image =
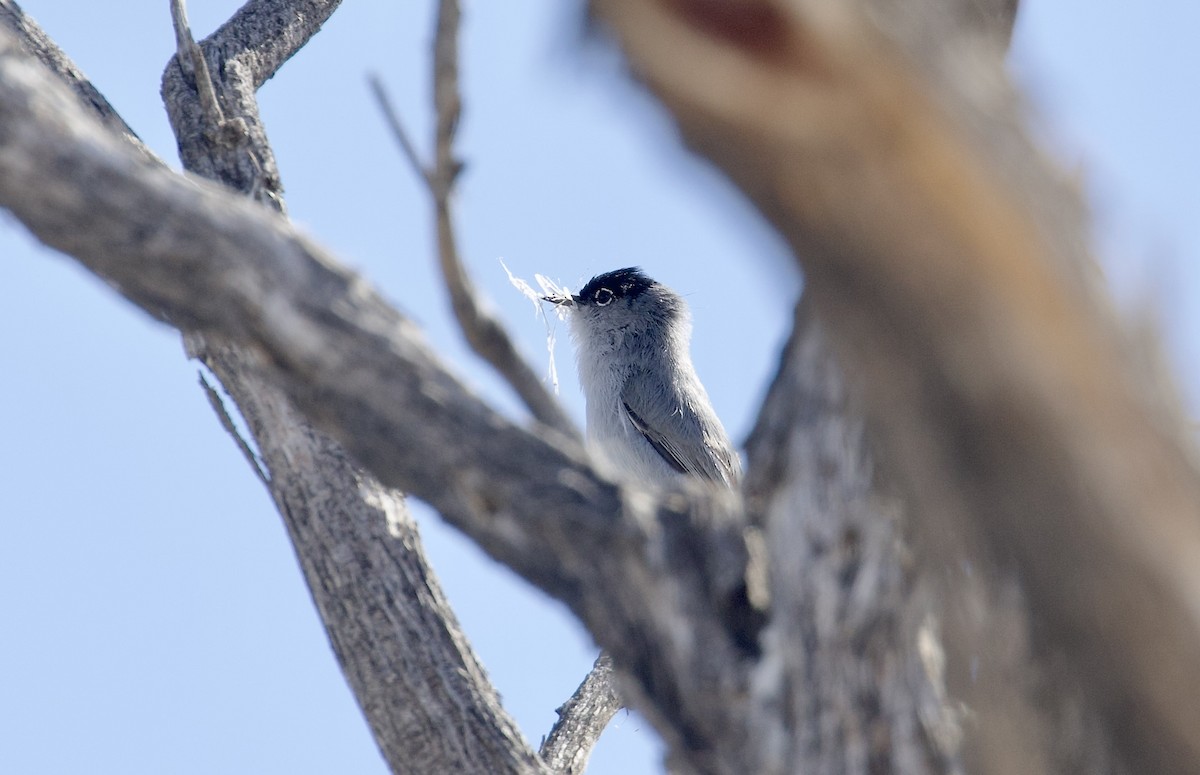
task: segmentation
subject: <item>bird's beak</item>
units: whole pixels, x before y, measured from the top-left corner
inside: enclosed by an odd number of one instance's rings
[[[578,302],[578,298],[572,295],[548,295],[540,297],[545,301],[560,306],[573,306]]]

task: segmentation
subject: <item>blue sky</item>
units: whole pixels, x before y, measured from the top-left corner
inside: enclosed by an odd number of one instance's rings
[[[0,659],[0,773],[381,773],[385,770],[332,657],[278,517],[265,494],[215,421],[174,333],[150,321],[70,261],[37,246],[6,216],[0,225],[0,596],[6,619]],[[460,236],[471,271],[539,367],[545,367],[544,332],[526,301],[508,286],[498,260],[525,278],[538,271],[575,286],[596,273],[635,263],[684,294],[694,310],[696,366],[732,436],[744,439],[772,370],[798,280],[774,236],[716,175],[676,147],[669,124],[649,100],[622,79],[615,57],[592,45],[580,54],[578,20],[559,2],[470,3],[466,9]],[[1122,304],[1161,323],[1191,407],[1200,395],[1200,268],[1200,205],[1198,7],[1182,0],[1141,8],[1129,4],[1026,1],[1011,63],[1045,143],[1087,184],[1098,246]],[[386,132],[364,82],[368,71],[381,74],[422,147],[428,148],[427,61],[431,11],[426,3],[348,3],[261,94],[264,117],[279,161],[292,218],[376,284],[416,321],[461,376],[500,407],[519,412],[509,393],[462,346],[435,275],[428,202]],[[418,505],[429,554],[467,631],[514,717],[536,743],[595,655],[589,639],[560,607],[498,567]],[[51,33],[154,150],[174,162],[175,148],[158,96],[158,79],[174,41],[165,2],[82,3],[75,0],[29,0],[23,7]],[[622,712],[595,752],[591,773],[657,772],[659,748],[643,719]],[[202,36],[228,17],[236,1],[192,0],[192,27]],[[558,349],[563,401],[581,419],[582,403],[565,334]]]

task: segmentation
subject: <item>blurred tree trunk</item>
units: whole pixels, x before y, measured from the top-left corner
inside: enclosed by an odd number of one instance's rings
[[[180,53],[164,74],[164,93],[187,167],[223,185],[181,176],[148,155],[99,95],[11,1],[0,3],[0,202],[44,242],[74,257],[141,309],[186,333],[189,350],[211,366],[248,420],[261,456],[247,455],[276,497],[338,659],[394,772],[550,772],[550,765],[519,737],[457,627],[424,560],[399,490],[422,497],[491,555],[569,606],[610,655],[625,699],[647,715],[666,742],[673,771],[709,773],[1200,772],[1200,626],[1193,598],[1200,585],[1200,485],[1179,435],[1175,405],[1115,324],[1089,266],[1077,198],[1026,139],[1001,63],[1016,5],[1006,1],[717,3],[706,0],[596,0],[592,12],[623,48],[633,71],[671,110],[687,143],[727,172],[792,244],[808,283],[785,352],[748,446],[749,470],[742,498],[689,490],[657,498],[623,489],[595,474],[572,434],[503,418],[459,384],[396,309],[283,219],[280,182],[253,95],[338,5],[318,0],[252,0],[210,39],[195,47],[176,3]],[[575,772],[582,757],[555,741],[554,767]]]
[[[798,606],[817,613],[796,619],[800,656],[786,652],[811,671],[829,637],[798,637],[827,611],[848,641],[819,674],[832,676],[834,698],[860,697],[841,718],[827,719],[831,703],[799,690],[813,745],[830,729],[859,736],[872,719],[870,690],[855,692],[845,677],[871,673],[864,685],[878,689],[900,666],[958,701],[911,717],[939,722],[926,737],[940,743],[960,731],[968,770],[1004,772],[1200,772],[1200,622],[1194,600],[1200,585],[1200,489],[1180,411],[1153,358],[1119,328],[1092,267],[1077,195],[1030,143],[1001,63],[1015,4],[942,0],[716,4],[595,0],[593,10],[624,48],[632,70],[673,114],[685,141],[730,176],[787,238],[806,274],[806,315],[818,317],[878,445],[871,449],[830,440],[855,429],[796,403],[797,389],[779,402],[816,430],[814,434],[766,415],[760,434],[791,428],[795,464],[807,464],[783,513],[773,512],[781,489],[764,498],[765,525],[791,526],[790,541],[770,530],[767,545],[781,552],[816,540],[816,558],[847,554],[844,584],[900,593],[890,606],[886,594],[861,598],[882,604],[881,617],[855,617],[852,594],[829,602],[810,559],[788,585]],[[851,499],[836,494],[848,460],[863,470],[860,497],[896,489],[906,497],[896,537],[911,541],[916,560],[860,564],[888,542],[850,520],[829,521]],[[896,629],[888,650],[854,634],[859,620]],[[898,725],[884,723],[874,730],[894,755]],[[810,362],[817,362],[822,339],[800,327],[795,336],[810,337]],[[837,771],[819,754],[809,761],[812,771]],[[853,664],[854,644],[878,658]],[[878,533],[881,518],[863,520]]]

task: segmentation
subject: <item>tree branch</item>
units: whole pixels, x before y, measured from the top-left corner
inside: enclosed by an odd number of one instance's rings
[[[264,486],[270,489],[269,473],[264,469],[262,463],[248,442],[238,430],[220,395],[201,372],[199,381],[212,409],[217,416],[222,426],[234,442],[255,475]]]
[[[798,305],[793,331],[747,446],[749,461],[746,495],[752,521],[762,529],[771,577],[771,631],[763,661],[784,664],[783,675],[805,675],[803,683],[777,682],[763,704],[799,721],[799,732],[780,744],[790,771],[937,773],[992,772],[1119,773],[1110,736],[1094,713],[1079,703],[1079,687],[1038,660],[1030,650],[1028,612],[1015,581],[966,545],[933,557],[919,539],[919,524],[897,492],[897,477],[887,471],[830,348],[809,296]]]
[[[192,80],[192,84],[197,91],[201,108],[213,123],[223,124],[225,119],[219,103],[204,55],[193,36],[187,18],[185,0],[171,0],[171,11],[177,46],[177,60],[185,76]]]
[[[622,706],[621,701],[615,690],[612,661],[607,655],[601,653],[592,669],[573,695],[557,711],[559,718],[539,747],[539,755],[553,771],[562,775],[578,775],[585,771],[591,751],[611,719]]]
[[[198,179],[185,179],[140,161],[78,108],[73,100],[8,45],[0,54],[0,200],[44,242],[76,257],[149,313],[189,330],[220,332],[247,347],[240,369],[265,376],[387,485],[405,488],[429,502],[492,555],[573,608],[639,690],[635,700],[680,751],[692,741],[721,739],[723,727],[737,728],[748,694],[727,703],[723,686],[745,684],[740,667],[752,651],[753,633],[737,632],[730,622],[740,622],[747,559],[737,505],[703,493],[674,498],[655,515],[643,493],[622,494],[590,469],[578,444],[543,427],[532,433],[514,426],[466,391],[429,352],[413,328],[370,287],[268,210]],[[706,746],[688,754],[709,769],[735,767],[737,751],[715,751]]]
[[[401,496],[357,469],[338,445],[300,418],[281,391],[255,374],[253,355],[224,337],[194,333],[187,337],[189,354],[204,361],[222,381],[247,418],[271,474],[269,487],[287,526],[313,597],[340,663],[380,747],[393,770],[539,772],[543,769],[504,710],[466,641],[422,553],[415,525]],[[273,157],[259,119],[254,91],[274,62],[282,63],[314,34],[325,16],[304,17],[306,10],[330,14],[339,4],[289,4],[250,2],[206,44],[223,79],[213,82],[186,25],[181,1],[175,4],[180,63],[194,62],[194,93],[180,83],[181,69],[167,67],[163,85],[183,157],[199,169],[283,211],[277,173],[273,173],[271,190],[263,190],[262,161],[274,170]],[[247,164],[260,174],[246,176]]]
[[[228,65],[244,68],[244,74],[249,80],[250,91],[255,91],[278,72],[279,68],[309,41],[340,6],[342,0],[248,0],[214,33],[201,44],[208,55]]]
[[[461,108],[458,72],[458,45],[460,10],[457,0],[440,0],[438,7],[434,47],[433,93],[436,119],[433,165],[422,163],[411,139],[379,80],[373,77],[369,83],[397,142],[414,172],[428,190],[434,205],[439,264],[458,324],[473,351],[492,366],[506,381],[538,421],[568,436],[578,436],[578,431],[561,406],[521,355],[500,320],[492,313],[467,273],[458,249],[452,202],[462,163],[456,156],[454,146]]]
[[[462,163],[455,156],[454,143],[463,104],[458,81],[458,33],[462,16],[457,0],[441,0],[439,6],[433,46],[433,108],[437,115],[433,168],[426,168],[379,78],[370,78],[371,89],[397,142],[419,180],[425,184],[437,215],[438,261],[458,324],[472,349],[505,379],[537,420],[575,438],[578,433],[560,405],[521,356],[504,327],[485,307],[461,260],[451,204]],[[582,773],[593,747],[620,704],[612,675],[612,661],[602,654],[575,694],[559,710],[559,719],[538,754],[552,769],[566,773]]]
[[[751,517],[763,532],[771,577],[771,631],[764,662],[778,661],[782,675],[805,675],[803,683],[775,682],[766,693],[764,706],[798,720],[804,732],[779,743],[786,772],[824,772],[962,773],[963,714],[947,699],[946,673],[927,654],[941,651],[937,603],[927,580],[914,567],[903,504],[885,488],[886,477],[877,468],[864,423],[827,346],[823,330],[806,297],[797,307],[794,325],[779,368],[746,446],[749,463],[745,489]]]
[[[1193,597],[1200,584],[1200,483],[1183,447],[1177,408],[1163,385],[1148,385],[1088,272],[1077,204],[1022,134],[997,59],[953,45],[925,46],[888,38],[855,3],[752,4],[751,35],[711,3],[603,1],[592,5],[618,36],[634,69],[672,112],[689,143],[723,169],[762,209],[801,257],[813,302],[884,440],[888,461],[909,484],[922,535],[936,551],[957,535],[1015,569],[1033,615],[1034,649],[1065,668],[1134,771],[1179,772],[1200,770],[1200,667],[1200,623]],[[913,12],[924,24],[937,4],[925,3]],[[923,40],[942,32],[935,20],[921,30]]]
[[[186,338],[190,354],[205,361],[236,399],[262,453],[270,482],[243,441],[238,443],[280,508],[334,649],[383,752],[395,770],[414,766],[423,771],[474,769],[511,772],[542,771],[499,706],[499,701],[469,648],[421,552],[415,528],[402,500],[350,465],[344,452],[298,417],[277,392],[247,372],[240,350],[194,334]],[[72,63],[14,3],[0,0],[0,24],[17,34],[21,45],[77,93],[80,104],[124,138],[146,164],[166,171]],[[230,422],[227,413],[218,412],[224,425]]]
[[[247,193],[283,211],[282,184],[256,105],[255,91],[315,34],[340,4],[340,0],[249,0],[212,36],[198,44],[207,58],[209,75],[218,74],[219,80],[210,80],[217,95],[215,107],[199,97],[195,80],[186,73],[193,66],[191,54],[175,58],[164,74],[161,93],[170,113],[179,143],[180,157],[186,169]],[[192,142],[192,138],[208,138],[208,143]]]
[[[425,166],[392,101],[380,77],[372,73],[368,78],[368,83],[392,134],[416,177],[432,191],[432,174]]]
[[[155,156],[117,113],[106,99],[46,34],[34,20],[26,15],[14,0],[0,0],[0,26],[12,32],[16,44],[54,73],[76,96],[79,102],[111,130],[121,136],[148,159],[158,160]]]

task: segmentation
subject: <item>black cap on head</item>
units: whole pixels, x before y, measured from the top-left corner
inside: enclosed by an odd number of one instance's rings
[[[635,298],[657,284],[638,267],[627,267],[595,276],[584,286],[574,298],[576,303],[585,305],[592,304],[606,305],[615,299],[628,298]]]

